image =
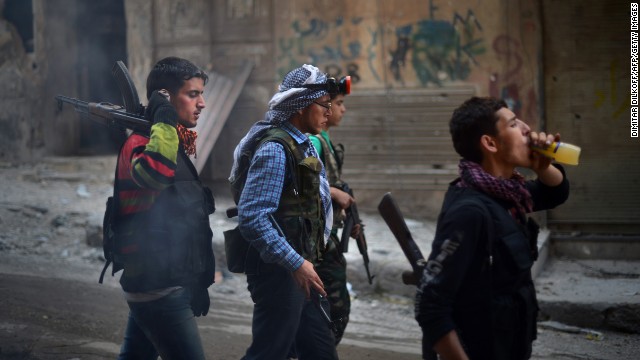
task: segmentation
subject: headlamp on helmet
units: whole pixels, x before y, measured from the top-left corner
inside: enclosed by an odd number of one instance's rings
[[[324,90],[328,92],[331,97],[333,97],[339,94],[344,95],[350,94],[351,82],[351,76],[344,76],[338,81],[332,77],[328,77],[326,83],[314,84],[307,84],[302,86],[309,89],[318,90]]]

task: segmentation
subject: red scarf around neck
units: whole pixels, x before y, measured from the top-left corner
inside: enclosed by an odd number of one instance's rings
[[[179,123],[176,128],[180,142],[183,146],[187,155],[197,157],[196,150],[196,144],[197,132],[188,129]]]

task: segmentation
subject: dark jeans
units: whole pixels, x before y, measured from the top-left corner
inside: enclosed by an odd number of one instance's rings
[[[243,359],[248,360],[262,359],[267,360],[279,360],[286,359],[291,349],[295,350],[300,360],[320,359],[337,360],[338,356],[336,350],[334,337],[326,320],[322,317],[319,306],[323,306],[325,312],[329,313],[329,305],[326,299],[316,302],[306,299],[303,291],[299,288],[290,272],[276,265],[261,266],[261,273],[257,275],[247,275],[248,286],[254,305],[252,328],[253,340]],[[316,300],[319,295],[315,293]]]
[[[205,359],[202,345],[194,315],[190,305],[191,299],[190,292],[183,288],[175,291],[160,299],[148,302],[128,302],[130,310],[128,322],[120,355],[118,360],[133,359],[139,360],[156,359],[160,355],[163,360],[186,359]]]

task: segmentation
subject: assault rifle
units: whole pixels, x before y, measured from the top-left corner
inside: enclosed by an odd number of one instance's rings
[[[386,193],[383,197],[378,207],[379,212],[395,237],[412,267],[413,271],[404,271],[402,274],[403,283],[409,285],[418,285],[424,269],[426,262],[419,248],[413,238],[409,230],[402,214],[394,199],[392,198],[391,193]]]
[[[125,106],[116,105],[105,102],[87,102],[61,95],[55,97],[58,103],[58,109],[62,108],[63,103],[67,103],[73,105],[75,109],[81,116],[108,126],[114,126],[125,129],[130,129],[136,131],[148,131],[152,124],[151,122],[144,118],[144,107],[140,104],[138,94],[134,84],[126,67],[122,61],[117,61],[112,68],[112,74],[116,81],[122,95]]]
[[[353,227],[358,223],[360,226],[360,230],[355,239],[360,253],[362,255],[365,268],[369,284],[372,284],[373,277],[370,273],[368,252],[366,239],[364,233],[363,225],[358,212],[357,206],[354,202],[350,207],[346,209],[346,219],[345,217],[340,243],[343,252],[348,252],[348,246]],[[342,183],[341,190],[347,193],[352,197],[354,197],[353,192],[347,183]]]

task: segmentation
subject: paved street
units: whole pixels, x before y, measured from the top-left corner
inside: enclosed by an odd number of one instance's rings
[[[87,266],[46,261],[34,262],[34,258],[7,257],[2,253],[0,260],[0,359],[113,359],[117,354],[126,321],[127,309],[120,290],[114,279],[110,278],[102,286],[97,283],[98,271]],[[197,319],[208,359],[239,359],[250,342],[251,306],[247,301],[247,294],[237,290],[245,285],[239,283],[240,279],[235,279],[224,285],[216,284],[211,292],[212,306],[209,315]],[[403,324],[381,323],[376,324],[378,328],[368,333],[350,333],[339,348],[339,353],[342,359],[420,359],[416,332],[405,333]],[[376,305],[368,303],[365,315],[360,310],[353,320],[354,329],[367,328],[393,311],[393,306],[380,306],[381,314],[373,311]]]
[[[127,314],[126,305],[114,278],[108,278],[106,284],[97,285],[98,270],[84,264],[68,263],[0,254],[0,359],[114,359],[118,351]],[[348,328],[344,343],[339,346],[339,353],[342,359],[378,359],[419,360],[419,334],[411,313],[411,305],[407,299],[379,301],[370,299],[355,300],[352,322]],[[208,359],[239,359],[250,340],[251,307],[244,292],[241,279],[233,279],[213,286],[211,313],[198,320]],[[534,359],[563,360],[575,359],[632,360],[640,351],[640,336],[604,331],[602,340],[590,338],[584,334],[559,331],[539,326],[539,338],[534,344]]]
[[[112,192],[111,181],[114,157],[94,158],[52,158],[33,166],[4,166],[0,174],[1,183],[13,185],[0,187],[0,359],[89,359],[113,359],[118,352],[126,320],[127,308],[116,278],[107,276],[103,285],[97,283],[102,264],[100,247],[86,245],[99,227],[106,197]],[[640,262],[562,261],[553,260],[536,281],[543,312],[566,325],[581,325],[583,330],[564,330],[539,324],[539,338],[534,344],[533,359],[560,359],[635,360],[640,352],[640,335],[592,328],[598,326],[633,329],[640,302]],[[366,226],[374,285],[366,284],[362,259],[354,243],[346,255],[349,266],[349,279],[354,289],[351,318],[343,342],[338,349],[341,359],[358,360],[419,360],[421,332],[413,318],[412,287],[401,284],[400,273],[410,267],[387,227],[376,213],[360,211]],[[220,277],[210,290],[212,305],[210,314],[198,320],[208,359],[239,359],[250,342],[251,305],[243,276],[225,274],[221,232],[235,225],[223,215],[231,200],[217,195],[218,210],[211,218]],[[433,222],[407,218],[408,226],[426,256],[435,227]],[[589,331],[598,331],[603,336],[593,337]]]

